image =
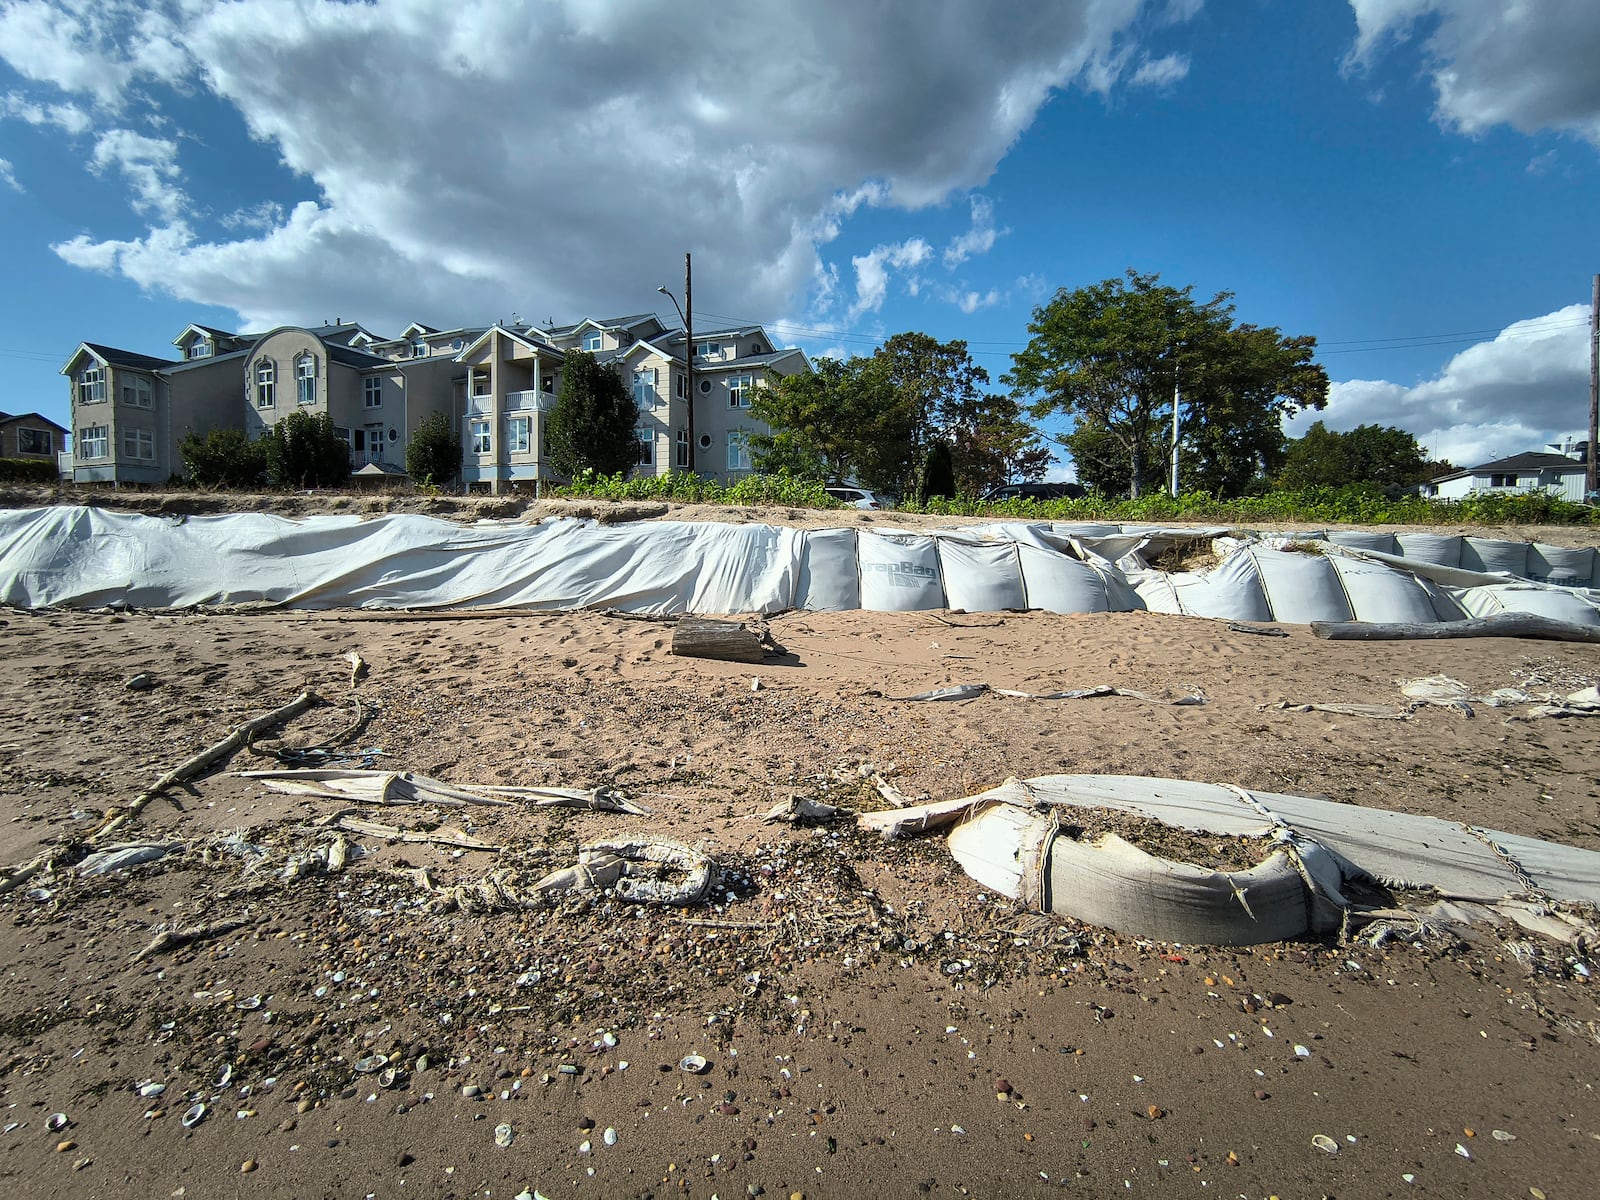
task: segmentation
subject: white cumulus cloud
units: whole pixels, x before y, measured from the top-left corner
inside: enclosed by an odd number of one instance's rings
[[[9,160],[0,157],[0,183],[19,193],[25,190],[15,177],[13,166]]]
[[[1359,28],[1349,63],[1356,68],[1370,61],[1385,44],[1406,42],[1424,30],[1422,51],[1437,97],[1436,112],[1442,123],[1470,134],[1503,124],[1527,134],[1545,130],[1573,133],[1600,148],[1600,6],[1592,0],[1533,0],[1514,4],[1503,0],[1350,0]]]
[[[1138,38],[1193,14],[1193,5],[1120,0],[1065,7],[1020,0],[932,0],[908,10],[839,0],[733,9],[709,0],[388,0],[358,5],[315,0],[5,0],[0,3],[0,55],[27,85],[7,114],[105,135],[143,129],[184,145],[183,165],[123,138],[101,166],[122,173],[151,227],[140,237],[108,239],[91,229],[60,247],[67,261],[118,273],[185,300],[235,308],[249,324],[302,319],[312,298],[385,326],[410,319],[469,320],[513,308],[561,317],[648,308],[657,283],[674,278],[687,248],[695,252],[695,293],[713,312],[786,312],[798,296],[830,286],[827,247],[862,207],[926,208],[981,187],[1055,91],[1129,86],[1139,71],[1172,72]],[[229,181],[230,150],[168,126],[173,95],[230,108],[286,168],[274,193],[227,204],[232,224],[204,215],[208,179]],[[269,228],[241,221],[256,201],[282,204],[287,215]],[[872,263],[849,304],[871,309]],[[975,223],[971,242],[953,253],[979,254],[988,235]]]
[[[1300,436],[1314,420],[1322,420],[1329,429],[1344,431],[1362,424],[1396,426],[1414,434],[1430,454],[1464,467],[1525,451],[1540,450],[1564,432],[1586,425],[1588,398],[1588,305],[1573,304],[1545,315],[1510,324],[1493,339],[1473,345],[1453,356],[1436,377],[1412,386],[1380,380],[1349,380],[1331,385],[1327,410],[1300,414],[1284,423],[1289,436]]]
[[[169,139],[153,138],[125,129],[111,129],[96,138],[91,161],[93,169],[100,173],[112,167],[121,174],[131,189],[130,202],[135,211],[157,217],[166,222],[176,221],[186,208],[187,199],[180,184],[181,172],[177,161],[178,145]]]

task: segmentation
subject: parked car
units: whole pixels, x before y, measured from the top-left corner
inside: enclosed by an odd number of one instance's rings
[[[867,489],[846,485],[838,485],[825,487],[826,494],[849,506],[864,509],[881,509],[887,506],[873,493]]]
[[[1078,499],[1086,495],[1086,488],[1075,482],[1044,483],[1024,482],[1011,483],[992,489],[980,498],[985,501],[1000,501],[1016,499],[1042,501],[1065,499]]]

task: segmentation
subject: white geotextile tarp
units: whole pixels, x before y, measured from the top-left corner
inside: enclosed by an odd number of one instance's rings
[[[127,605],[156,608],[260,604],[310,608],[604,607],[649,614],[775,612],[791,608],[889,611],[1038,609],[1073,614],[1138,609],[1229,620],[1303,622],[1315,620],[1426,621],[1512,610],[1600,625],[1599,595],[1589,592],[1322,542],[1325,552],[1310,554],[1244,541],[1209,572],[1163,573],[1146,564],[1174,545],[1208,540],[1224,531],[1007,522],[945,530],[839,529],[805,531],[759,524],[648,522],[608,525],[573,518],[540,523],[484,522],[467,526],[424,516],[317,516],[298,520],[260,513],[170,518],[118,513],[89,506],[0,511],[0,603],[22,607]],[[1476,546],[1476,559],[1570,574],[1593,565],[1594,554],[1517,543]],[[1460,562],[1464,539],[1423,535],[1427,552]]]
[[[1359,880],[1456,904],[1463,913],[1478,905],[1560,939],[1594,932],[1585,915],[1600,901],[1600,853],[1438,819],[1307,798],[1186,781],[1124,776],[1059,775],[1007,783],[961,802],[967,815],[949,836],[950,851],[976,881],[1038,909],[1165,941],[1246,945],[1342,928],[1349,910],[1348,885]],[[1265,838],[1260,862],[1246,869],[1225,871],[1157,856],[1110,833],[1091,839],[1070,836],[1070,808],[1108,808],[1207,836]],[[1558,902],[1583,906],[1575,914],[1556,911]]]

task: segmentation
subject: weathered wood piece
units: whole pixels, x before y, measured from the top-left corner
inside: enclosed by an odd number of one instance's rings
[[[672,655],[751,663],[762,663],[766,652],[759,635],[740,623],[697,618],[678,622],[674,629],[670,649]]]
[[[1600,643],[1600,627],[1559,620],[1536,614],[1507,612],[1479,618],[1430,624],[1406,623],[1312,622],[1313,635],[1328,640],[1380,641],[1407,640],[1437,640],[1477,637],[1512,637],[1573,642]]]
[[[187,781],[247,745],[252,738],[293,718],[322,701],[311,690],[305,690],[289,703],[265,715],[243,723],[225,738],[195,755],[161,777],[148,789],[128,805],[109,809],[102,824],[91,836],[90,841],[100,840],[137,815],[154,799],[173,786]]]

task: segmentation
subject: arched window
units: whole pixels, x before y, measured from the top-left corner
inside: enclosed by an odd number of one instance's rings
[[[316,400],[317,363],[315,357],[306,353],[295,360],[295,369],[297,402],[302,406],[314,404]]]
[[[275,365],[271,359],[263,359],[258,361],[255,372],[256,398],[257,408],[272,408],[275,403]]]

